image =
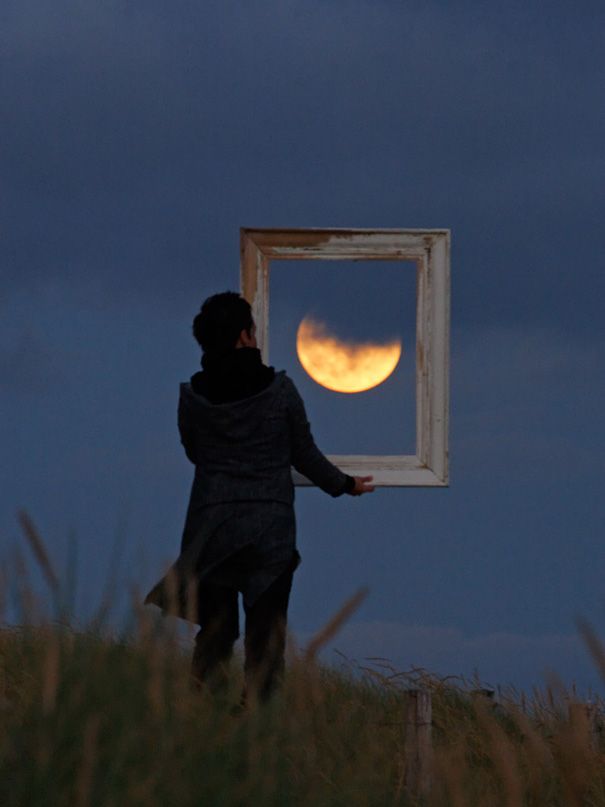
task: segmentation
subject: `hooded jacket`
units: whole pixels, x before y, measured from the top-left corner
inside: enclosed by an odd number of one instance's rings
[[[190,610],[193,589],[207,579],[241,589],[246,603],[250,604],[286,569],[294,569],[300,559],[296,546],[293,504],[294,488],[291,473],[292,466],[333,497],[351,491],[355,481],[331,463],[315,445],[301,396],[288,376],[263,365],[257,348],[240,348],[218,358],[204,354],[203,370],[181,385],[178,412],[178,426],[185,453],[196,467],[179,557],[169,572],[148,594],[145,601],[194,621],[200,621]]]
[[[178,417],[179,432],[186,454],[196,467],[190,502],[195,509],[208,505],[239,501],[276,501],[291,505],[294,499],[294,489],[291,473],[292,466],[329,495],[338,496],[347,490],[349,477],[329,461],[315,445],[303,402],[294,384],[285,372],[274,373],[272,380],[264,389],[247,397],[222,403],[211,403],[202,393],[204,384],[194,376],[191,382],[181,384]]]

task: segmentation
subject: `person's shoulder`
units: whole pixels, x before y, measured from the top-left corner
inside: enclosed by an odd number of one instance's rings
[[[192,375],[188,381],[182,381],[180,384],[180,393],[181,397],[198,398],[205,397],[205,390],[206,386],[205,381],[205,376],[203,371],[198,371]]]
[[[206,402],[204,397],[192,382],[192,380],[179,382],[179,402],[181,406],[195,407]]]
[[[269,395],[282,400],[284,396],[289,397],[293,386],[293,382],[288,376],[285,370],[275,370],[274,377],[271,383],[266,390]]]
[[[285,370],[275,370],[274,381],[279,385],[287,384],[292,383]]]
[[[275,382],[279,388],[287,391],[296,390],[296,387],[293,380],[291,379],[286,370],[280,370],[275,372]]]
[[[280,383],[280,387],[282,395],[289,404],[294,405],[299,405],[302,400],[302,397],[295,383],[285,370],[281,370],[279,374],[281,378]]]
[[[300,397],[293,380],[288,376],[287,371],[283,370],[274,370],[273,379],[266,388],[252,398],[244,399],[249,401],[258,400],[274,400],[284,402],[288,405],[292,400]]]

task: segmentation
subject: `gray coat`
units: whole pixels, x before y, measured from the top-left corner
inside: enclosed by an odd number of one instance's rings
[[[181,555],[166,577],[155,586],[145,600],[170,611],[168,600],[176,597],[178,614],[183,616],[191,597],[190,582],[200,585],[208,578],[243,590],[245,602],[252,603],[285,568],[297,562],[293,506],[294,492],[291,471],[293,467],[330,495],[338,496],[346,490],[348,477],[328,460],[315,445],[303,402],[292,380],[283,371],[276,373],[270,385],[256,395],[228,403],[213,404],[194,391],[189,383],[181,384],[178,414],[179,433],[187,456],[196,466],[181,546]]]

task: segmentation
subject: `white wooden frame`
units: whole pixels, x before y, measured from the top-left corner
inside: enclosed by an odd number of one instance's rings
[[[449,333],[450,299],[450,230],[356,229],[265,229],[241,228],[241,292],[251,305],[257,328],[257,339],[264,361],[268,362],[270,260],[396,260],[415,261],[417,269],[416,346],[416,454],[380,456],[354,455],[331,455],[330,460],[350,475],[373,475],[376,486],[448,486]],[[304,476],[294,473],[295,484],[311,484]]]

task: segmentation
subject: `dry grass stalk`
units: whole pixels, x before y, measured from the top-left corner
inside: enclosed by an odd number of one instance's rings
[[[528,794],[537,805],[544,796],[544,782],[552,779],[554,772],[554,760],[551,748],[538,731],[535,725],[521,708],[511,707],[523,746],[524,759]]]
[[[82,747],[82,759],[77,779],[75,795],[76,797],[75,803],[77,807],[87,807],[91,802],[92,789],[97,751],[98,737],[101,719],[99,714],[89,716],[84,731]]]
[[[512,742],[491,712],[488,704],[481,699],[475,699],[474,705],[479,725],[483,728],[488,741],[490,757],[493,763],[495,771],[504,791],[504,807],[523,807],[523,793],[524,789],[522,777],[515,748]]]
[[[308,645],[304,655],[305,661],[309,662],[314,661],[321,648],[331,640],[336,635],[343,625],[357,609],[366,597],[368,593],[368,588],[362,588],[343,604],[339,610],[311,640]]]
[[[33,593],[29,578],[27,565],[21,553],[17,550],[14,555],[14,563],[16,586],[20,608],[21,621],[25,624],[34,624],[39,621],[40,613],[40,609],[37,601]]]
[[[576,621],[578,629],[588,648],[594,660],[598,667],[602,677],[605,681],[605,648],[597,636],[591,625],[585,619],[579,618]]]
[[[580,739],[583,744],[586,743],[589,750],[593,751],[597,750],[598,745],[597,728],[597,712],[595,704],[575,701],[569,703],[569,720],[576,737]]]
[[[152,713],[160,719],[165,712],[164,683],[165,679],[164,658],[164,650],[161,641],[157,640],[150,646],[148,655],[149,675],[147,688],[148,698]]]
[[[25,511],[19,511],[18,518],[25,535],[51,590],[56,594],[59,592],[59,579],[54,570],[42,539],[32,520]]]
[[[130,592],[130,602],[133,615],[135,620],[134,635],[134,639],[140,648],[150,648],[153,640],[154,626],[154,622],[153,617],[148,608],[142,604],[140,591],[137,586],[132,586]]]
[[[60,663],[61,653],[59,639],[54,630],[45,631],[46,639],[46,652],[43,669],[42,694],[42,708],[43,714],[47,715],[51,713],[55,708],[60,678]]]
[[[554,738],[555,753],[557,761],[557,768],[561,777],[565,795],[565,803],[571,807],[580,807],[586,804],[588,789],[598,767],[598,759],[594,750],[592,732],[587,711],[586,704],[570,703],[569,719],[562,722]]]
[[[435,784],[433,790],[433,804],[446,804],[452,807],[468,807],[468,794],[465,784],[464,774],[467,769],[467,762],[465,758],[465,746],[460,740],[455,746],[439,750],[435,755],[434,763],[435,767]]]

